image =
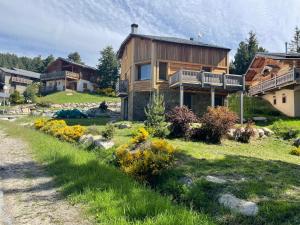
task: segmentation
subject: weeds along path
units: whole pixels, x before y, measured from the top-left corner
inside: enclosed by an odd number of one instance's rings
[[[70,225],[79,224],[90,224],[92,223],[84,218],[83,217],[80,209],[69,204],[61,198],[60,193],[55,189],[53,180],[44,170],[42,166],[35,163],[32,158],[27,148],[27,145],[21,140],[10,137],[0,130],[0,215],[0,224],[9,225],[21,225],[26,224],[35,225],[66,224]]]

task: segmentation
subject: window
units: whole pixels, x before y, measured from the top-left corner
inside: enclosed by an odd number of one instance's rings
[[[276,101],[276,96],[273,96],[273,103],[275,106],[277,102]]]
[[[211,67],[202,67],[202,70],[206,72],[211,72]]]
[[[168,64],[164,62],[159,62],[159,80],[167,80],[167,68]]]
[[[86,89],[87,89],[87,83],[83,83],[83,88]]]
[[[285,94],[282,94],[282,103],[286,103],[287,99]]]
[[[150,80],[151,78],[151,64],[144,64],[142,65],[138,65],[138,79],[136,80]]]

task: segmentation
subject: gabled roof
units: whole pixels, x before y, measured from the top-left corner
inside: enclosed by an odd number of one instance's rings
[[[4,72],[13,74],[27,77],[31,78],[40,79],[40,75],[42,74],[26,70],[15,68],[10,69],[6,68],[0,67],[0,70],[4,71]]]
[[[84,68],[95,70],[97,70],[97,68],[82,64],[78,63],[76,63],[68,59],[60,57],[58,57],[57,60],[61,60],[67,63],[78,66]]]
[[[121,58],[123,53],[124,48],[128,41],[133,37],[138,37],[152,40],[157,41],[173,43],[181,44],[186,45],[196,46],[213,48],[222,49],[229,51],[232,50],[229,48],[211,44],[209,44],[193,40],[186,39],[174,37],[155,36],[151,35],[135,34],[130,33],[122,43],[117,53],[118,58]]]
[[[284,59],[289,59],[300,58],[300,53],[289,52],[287,53],[274,53],[262,52],[258,52],[255,57],[259,56],[264,57],[275,59],[279,59],[277,60]]]

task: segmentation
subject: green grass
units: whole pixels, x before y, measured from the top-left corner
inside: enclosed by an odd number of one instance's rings
[[[117,97],[111,97],[88,93],[82,93],[71,91],[73,92],[67,91],[61,91],[63,92],[58,92],[50,94],[47,95],[39,98],[38,100],[41,101],[48,101],[52,103],[60,104],[67,103],[101,103],[102,101],[111,102],[118,102],[121,100]]]
[[[139,184],[129,177],[120,172],[117,168],[109,164],[107,160],[111,157],[111,151],[91,152],[86,151],[68,143],[61,142],[52,137],[37,131],[28,128],[24,128],[8,122],[1,121],[0,124],[6,131],[9,135],[22,138],[28,143],[38,161],[45,164],[48,171],[55,179],[57,185],[65,196],[74,204],[81,203],[87,210],[89,214],[93,216],[98,224],[120,225],[131,224],[141,225],[162,224],[214,224],[211,218],[205,214],[191,211],[180,205],[173,204],[168,197],[164,197],[145,186]]]

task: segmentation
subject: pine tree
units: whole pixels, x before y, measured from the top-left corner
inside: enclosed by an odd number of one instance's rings
[[[167,134],[167,129],[165,119],[165,108],[164,99],[163,95],[154,93],[148,104],[145,109],[146,120],[145,121],[145,125],[150,132],[151,133],[155,136],[160,137],[165,137]]]
[[[77,52],[73,52],[68,55],[68,59],[73,62],[81,64],[84,64],[84,62],[82,62],[80,54]]]
[[[114,88],[118,78],[119,74],[119,63],[117,59],[116,55],[111,46],[107,46],[107,47],[103,49],[100,53],[101,53],[101,57],[99,59],[99,63],[98,67],[100,76],[100,82],[99,87],[104,88],[110,87]]]
[[[235,55],[233,64],[231,67],[232,72],[238,74],[244,74],[248,68],[252,60],[257,52],[265,52],[265,49],[259,46],[258,39],[257,41],[256,34],[250,30],[249,34],[249,38],[244,41],[240,42],[239,46]]]
[[[289,50],[292,52],[300,53],[300,31],[298,27],[296,25],[295,30],[295,32],[293,37],[293,41],[292,39],[290,44],[289,42]]]

